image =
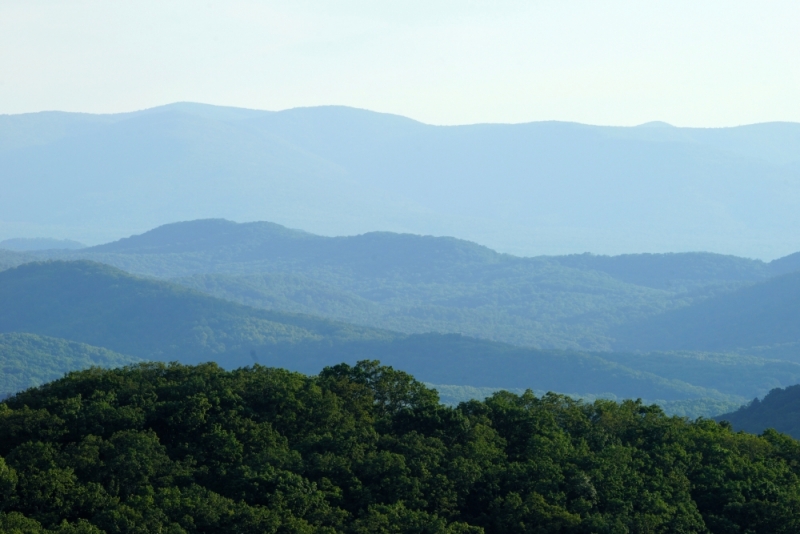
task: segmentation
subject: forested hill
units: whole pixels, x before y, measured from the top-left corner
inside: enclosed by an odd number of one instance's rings
[[[0,404],[0,531],[14,534],[160,532],[195,534],[214,532],[386,534],[405,532],[440,534],[487,534],[635,532],[740,532],[794,534],[800,530],[800,443],[773,431],[759,437],[738,432],[708,419],[693,421],[667,417],[656,407],[630,401],[586,404],[556,395],[498,393],[483,402],[474,401],[452,408],[437,403],[437,395],[405,373],[365,361],[353,367],[339,364],[311,377],[263,366],[226,372],[211,364],[195,367],[151,364],[120,369],[80,371]]]
[[[713,385],[697,386],[678,376],[667,378],[607,360],[596,354],[523,348],[456,335],[406,335],[333,322],[309,316],[268,312],[209,297],[168,283],[137,278],[114,268],[86,261],[31,263],[0,273],[0,332],[22,332],[57,337],[105,348],[126,355],[152,360],[189,362],[214,361],[227,368],[260,363],[313,373],[328,365],[365,359],[379,359],[412,371],[428,383],[536,389],[571,393],[668,400],[707,399],[742,403],[741,394],[751,395],[752,385],[744,384],[720,392]],[[781,369],[785,376],[800,376],[798,369]]]
[[[324,237],[266,222],[240,223],[219,219],[209,219],[168,224],[138,235],[83,250],[80,254],[122,260],[106,254],[143,257],[140,268],[147,269],[149,265],[159,265],[162,270],[172,269],[175,274],[254,272],[260,267],[284,266],[309,271],[327,269],[356,272],[363,276],[409,276],[423,281],[449,274],[456,275],[479,268],[513,265],[518,268],[532,270],[544,262],[586,271],[603,272],[623,282],[663,289],[694,288],[709,284],[754,281],[800,269],[800,260],[789,257],[767,263],[757,260],[707,253],[636,254],[616,256],[601,256],[589,254],[527,258],[498,253],[486,247],[461,239],[380,232],[344,237]]]
[[[1,333],[0,338],[0,400],[30,387],[38,386],[58,378],[69,372],[94,367],[117,367],[141,361],[140,358],[118,354],[106,349],[66,340],[21,333]]]
[[[685,308],[676,310],[622,327],[617,336],[617,348],[650,350],[656,347],[660,350],[723,350],[784,345],[797,348],[784,351],[783,358],[800,361],[800,292],[800,273],[792,273],[712,298]]]
[[[239,271],[252,272],[260,267],[275,266],[313,270],[324,268],[349,271],[369,275],[383,275],[396,272],[410,271],[413,276],[433,276],[438,271],[457,271],[477,265],[493,264],[502,261],[520,261],[521,259],[499,254],[485,247],[467,241],[450,238],[376,232],[347,237],[323,237],[265,222],[238,224],[230,221],[213,219],[175,223],[163,226],[142,234],[87,249],[84,254],[111,253],[140,256],[167,265],[171,263],[176,271],[185,273]]]
[[[783,261],[779,269],[761,261],[707,253],[653,254],[614,256],[577,255],[525,258],[498,253],[480,245],[458,239],[383,232],[336,238],[319,236],[264,222],[239,224],[219,219],[174,223],[112,243],[74,252],[40,252],[39,257],[74,259],[83,258],[114,265],[129,272],[166,279],[220,298],[260,308],[321,316],[336,320],[406,333],[451,332],[524,346],[585,350],[612,350],[611,328],[701,300],[716,293],[760,281],[793,265],[791,261]]]
[[[0,116],[0,238],[28,236],[69,236],[82,242],[97,244],[173,221],[218,217],[247,221],[269,219],[285,225],[328,235],[351,235],[379,229],[420,234],[450,235],[478,242],[500,251],[523,255],[560,254],[584,251],[606,254],[700,250],[772,259],[800,250],[795,230],[798,226],[800,124],[774,123],[728,128],[621,128],[554,122],[436,126],[393,115],[333,106],[287,110],[275,113],[181,103],[134,113],[98,115],[51,112]]]
[[[255,309],[214,298],[168,283],[137,278],[115,268],[87,261],[69,262],[54,261],[27,264],[0,273],[0,332],[26,332],[68,339],[106,348],[125,354],[150,359],[192,361],[214,359],[227,366],[254,363],[250,353],[253,347],[299,343],[305,341],[364,339],[392,337],[389,333],[314,318]]]
[[[733,425],[734,429],[755,434],[759,434],[768,429],[774,429],[800,439],[800,384],[788,387],[772,389],[763,399],[754,398],[752,402],[736,411],[714,417],[719,421],[727,421]]]

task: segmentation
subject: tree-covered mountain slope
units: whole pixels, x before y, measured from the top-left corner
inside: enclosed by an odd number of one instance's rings
[[[479,242],[505,252],[527,255],[591,252],[606,254],[700,250],[772,259],[800,249],[794,229],[798,226],[800,124],[775,123],[729,128],[619,128],[555,122],[434,126],[393,115],[341,107],[300,108],[273,113],[182,103],[134,113],[95,115],[51,112],[0,117],[0,237],[68,236],[94,245],[176,220],[222,217],[244,221],[267,220],[328,235],[357,234],[377,229],[421,234],[450,235]]]
[[[792,344],[800,343],[800,272],[781,276],[688,306],[621,327],[617,334],[616,348],[648,350],[696,350],[719,351]],[[800,362],[800,352],[791,359]],[[782,358],[791,358],[791,351]]]
[[[585,271],[603,272],[620,281],[658,289],[685,290],[712,284],[758,281],[773,275],[800,269],[790,257],[767,263],[757,260],[707,253],[634,254],[616,256],[601,256],[590,254],[560,256],[520,257],[498,253],[484,246],[460,239],[382,232],[331,238],[291,229],[270,222],[238,223],[220,219],[210,219],[167,224],[141,234],[84,250],[82,254],[111,254],[135,255],[151,261],[160,258],[165,268],[174,270],[174,275],[211,273],[250,274],[266,267],[284,266],[305,271],[328,269],[368,276],[411,276],[424,281],[478,267],[515,265],[525,267],[545,261]]]
[[[800,385],[794,385],[783,389],[777,388],[771,391],[762,399],[757,398],[733,412],[720,415],[715,418],[719,421],[727,421],[732,424],[735,429],[757,434],[769,429],[774,429],[800,439]]]
[[[529,349],[457,335],[428,334],[406,335],[333,322],[309,316],[269,312],[217,299],[160,281],[137,278],[116,269],[95,262],[53,262],[28,264],[0,273],[0,332],[25,332],[68,339],[147,359],[188,362],[215,361],[227,368],[257,363],[313,373],[330,364],[376,358],[412,371],[428,382],[493,387],[522,387],[582,394],[611,394],[615,396],[667,400],[713,398],[740,402],[745,399],[737,392],[722,393],[711,387],[698,387],[684,380],[662,377],[605,360],[599,355],[579,352]]]
[[[658,407],[630,401],[582,403],[557,395],[497,393],[484,402],[473,401],[451,408],[438,403],[437,394],[407,374],[368,361],[353,366],[337,365],[311,377],[263,366],[226,372],[211,364],[194,367],[151,364],[112,370],[84,370],[0,403],[0,531],[36,534],[47,532],[70,533],[164,532],[192,534],[215,532],[386,534],[404,532],[440,534],[521,534],[531,532],[764,532],[790,534],[800,530],[800,443],[773,431],[758,438],[707,419],[695,421],[666,417]]]
[[[118,354],[109,350],[72,341],[23,333],[1,333],[0,338],[0,398],[4,398],[20,391],[43,384],[58,378],[69,372],[94,367],[119,367],[140,361],[140,358]]]
[[[631,255],[614,257],[588,255],[524,258],[499,253],[473,243],[457,239],[379,232],[347,237],[323,237],[265,222],[239,224],[223,220],[200,220],[166,225],[136,236],[73,253],[40,253],[40,257],[85,258],[117,266],[129,272],[168,279],[214,296],[261,308],[322,316],[341,321],[409,333],[452,332],[525,346],[591,350],[610,350],[613,340],[608,331],[613,327],[695,302],[717,293],[768,278],[773,266],[760,261],[705,253]]]
[[[304,341],[341,340],[364,338],[392,338],[391,334],[310,317],[259,310],[214,298],[168,283],[137,278],[115,268],[87,261],[67,262],[56,261],[26,264],[0,273],[0,332],[27,332],[72,340],[107,348],[121,353],[148,359],[192,361],[215,359],[224,365],[242,365],[253,361],[249,354],[253,347],[283,343],[290,345]]]

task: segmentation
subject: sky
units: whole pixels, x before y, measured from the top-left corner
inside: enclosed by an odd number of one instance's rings
[[[800,4],[795,0],[401,0],[297,0],[277,2],[266,0],[0,0],[0,115],[52,110],[106,113],[137,110],[182,100],[268,110],[334,104],[400,114],[433,124],[559,120],[608,125],[632,125],[658,120],[681,126],[717,127],[771,121],[800,121]]]

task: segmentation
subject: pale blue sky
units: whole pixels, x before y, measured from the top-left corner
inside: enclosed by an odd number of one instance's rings
[[[93,112],[129,111],[181,100],[273,110],[323,104],[340,104],[405,115],[430,123],[516,122],[556,119],[598,124],[631,125],[657,119],[685,126],[719,126],[778,120],[800,121],[800,4],[795,0],[656,0],[496,0],[368,0],[218,1],[0,0],[0,114],[54,109]]]

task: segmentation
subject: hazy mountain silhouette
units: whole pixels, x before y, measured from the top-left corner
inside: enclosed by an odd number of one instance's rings
[[[114,115],[43,113],[0,117],[0,236],[49,235],[100,243],[175,220],[220,217],[238,220],[268,220],[326,235],[357,234],[375,229],[463,237],[502,251],[526,255],[582,252],[615,253],[703,250],[766,258],[778,257],[800,249],[794,230],[800,221],[797,205],[800,198],[800,124],[778,123],[714,129],[663,127],[618,128],[554,122],[508,125],[490,124],[444,127],[427,125],[402,117],[342,107],[299,108],[275,113],[189,104],[177,104],[140,112]]]
[[[624,349],[656,350],[708,350],[717,351],[786,345],[795,348],[783,357],[800,362],[800,272],[784,275],[685,307],[623,326],[618,330],[616,347]]]
[[[767,279],[775,273],[792,268],[791,257],[771,262],[706,253],[645,254],[616,256],[580,255],[520,258],[459,239],[378,232],[346,237],[324,237],[266,222],[236,223],[224,220],[201,220],[169,224],[135,236],[78,251],[36,253],[41,257],[91,260],[113,265],[132,273],[170,280],[214,296],[260,308],[321,316],[341,321],[409,333],[452,332],[519,345],[543,348],[611,350],[610,328],[702,300],[713,295]]]
[[[255,262],[249,272],[259,272],[260,261],[290,264],[303,270],[333,268],[365,271],[378,265],[385,271],[403,271],[419,280],[420,275],[435,276],[477,266],[500,268],[507,265],[532,266],[546,262],[572,269],[603,272],[620,281],[655,288],[674,288],[684,283],[696,288],[710,283],[755,282],[777,274],[800,270],[800,253],[766,263],[759,260],[708,253],[633,254],[613,256],[587,254],[528,258],[499,253],[486,247],[461,239],[380,232],[340,237],[325,237],[267,222],[237,223],[220,219],[208,219],[167,224],[144,233],[82,250],[80,255],[145,255],[150,258],[159,258],[189,272],[232,272],[224,266]]]

